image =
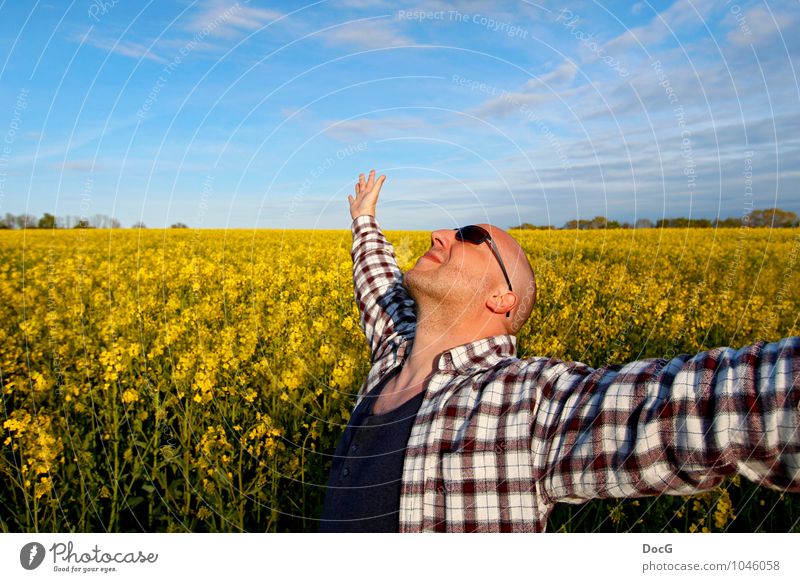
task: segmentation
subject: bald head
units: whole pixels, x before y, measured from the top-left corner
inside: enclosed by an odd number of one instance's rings
[[[508,333],[515,336],[528,319],[531,313],[536,300],[536,290],[535,275],[528,259],[524,251],[516,240],[504,230],[496,226],[488,224],[479,224],[489,232],[498,248],[513,288],[517,301],[508,318]]]
[[[489,240],[476,244],[457,238],[457,229],[443,229],[431,232],[431,247],[404,276],[404,283],[417,305],[418,320],[439,329],[453,330],[457,328],[463,333],[480,338],[482,333],[516,335],[530,316],[536,299],[536,287],[534,274],[526,255],[516,240],[503,230],[493,225],[478,225],[490,234],[511,282],[511,291]]]

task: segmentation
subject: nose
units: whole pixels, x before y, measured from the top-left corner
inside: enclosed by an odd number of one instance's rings
[[[448,249],[452,241],[454,231],[449,230],[445,229],[442,229],[431,232],[431,247],[440,247],[446,249]]]

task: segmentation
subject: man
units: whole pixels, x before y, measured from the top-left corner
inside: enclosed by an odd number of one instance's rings
[[[735,471],[769,488],[800,492],[800,337],[790,337],[775,343],[760,343],[740,349],[720,348],[670,359],[652,359],[594,369],[583,364],[542,357],[515,358],[515,335],[530,315],[536,296],[535,276],[523,251],[510,235],[488,224],[432,232],[430,249],[403,278],[393,253],[374,216],[385,175],[375,179],[374,169],[366,180],[361,173],[351,204],[355,293],[373,364],[335,452],[320,531],[421,531],[542,532],[556,502],[580,503],[595,498],[683,495],[713,488]]]

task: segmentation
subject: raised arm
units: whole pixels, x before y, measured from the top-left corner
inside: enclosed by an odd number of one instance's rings
[[[360,321],[370,347],[373,361],[381,356],[384,349],[391,345],[391,340],[401,334],[412,334],[416,323],[414,303],[403,285],[403,280],[392,246],[384,236],[375,217],[378,196],[385,178],[382,174],[376,181],[373,169],[366,181],[362,173],[355,188],[356,195],[348,197],[352,221],[351,227],[353,238],[351,254],[353,261],[354,292],[360,315]]]
[[[538,392],[531,437],[535,478],[548,500],[578,503],[594,498],[633,497],[662,494],[689,494],[715,487],[728,475],[738,472],[756,483],[776,489],[800,493],[800,337],[790,337],[774,343],[761,342],[739,349],[717,348],[691,356],[682,354],[670,360],[655,359],[596,369],[580,364],[539,359],[530,361]]]

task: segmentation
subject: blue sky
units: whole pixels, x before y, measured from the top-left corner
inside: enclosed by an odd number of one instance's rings
[[[408,3],[377,0],[334,0],[315,2],[81,0],[73,2],[10,2],[0,2],[0,214],[113,215],[126,227],[141,220],[154,229],[179,221],[202,228],[348,228],[350,221],[346,199],[359,172],[374,168],[388,175],[378,216],[385,229],[428,229],[485,221],[505,227],[523,222],[555,225],[600,214],[621,221],[678,216],[740,217],[750,209],[777,206],[800,213],[800,87],[797,62],[800,55],[800,6],[795,1],[553,2],[461,0]]]

